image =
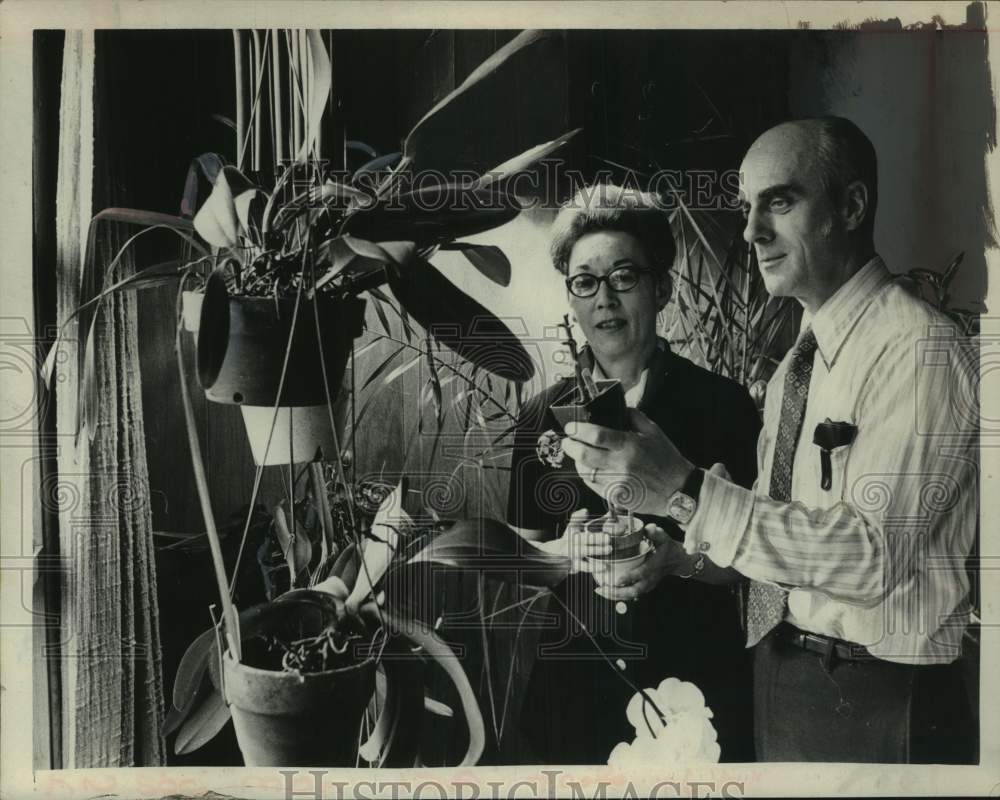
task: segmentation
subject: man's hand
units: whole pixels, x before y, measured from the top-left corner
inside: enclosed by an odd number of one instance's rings
[[[604,532],[589,532],[584,529],[589,516],[586,509],[579,509],[572,514],[563,535],[556,539],[543,542],[534,542],[535,546],[550,554],[566,556],[571,559],[571,572],[590,571],[590,562],[586,561],[586,556],[605,556],[611,553],[610,537]]]
[[[568,438],[563,441],[563,451],[574,460],[578,474],[593,491],[617,505],[641,513],[665,516],[669,499],[681,486],[694,466],[677,449],[665,434],[641,412],[630,409],[631,431],[618,431],[587,423],[568,423],[565,429]]]
[[[598,584],[597,593],[611,600],[632,600],[654,589],[663,578],[669,575],[689,576],[693,570],[693,558],[686,554],[682,545],[674,540],[661,528],[650,523],[646,528],[646,536],[655,547],[654,551],[638,566],[622,574],[613,575],[607,570],[594,566],[593,575]],[[616,577],[615,583],[611,583],[611,577]]]

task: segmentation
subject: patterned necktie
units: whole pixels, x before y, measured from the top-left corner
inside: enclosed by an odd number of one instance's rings
[[[817,343],[811,328],[807,328],[795,346],[784,381],[779,428],[776,439],[769,491],[771,498],[790,503],[793,462],[797,444],[801,430],[808,396],[814,355]],[[773,584],[751,581],[747,599],[747,647],[753,646],[783,620],[788,593]]]

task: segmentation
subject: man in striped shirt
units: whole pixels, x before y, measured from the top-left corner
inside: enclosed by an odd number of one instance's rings
[[[876,157],[870,141],[853,123],[837,117],[788,122],[767,131],[752,145],[741,167],[741,189],[747,221],[744,237],[754,246],[763,280],[771,295],[796,297],[805,308],[799,338],[769,383],[758,450],[759,478],[751,491],[691,467],[662,433],[636,413],[629,434],[579,424],[563,447],[583,477],[598,493],[611,484],[610,476],[626,474],[643,487],[635,511],[674,516],[685,526],[684,548],[754,579],[747,602],[748,646],[755,646],[755,744],[760,761],[965,762],[973,757],[976,733],[957,662],[971,611],[966,563],[978,525],[978,355],[949,320],[899,286],[875,251],[873,232],[877,200]],[[652,561],[620,578],[615,597],[636,597],[658,579]]]

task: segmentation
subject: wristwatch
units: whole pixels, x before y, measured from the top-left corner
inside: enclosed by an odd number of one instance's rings
[[[667,502],[667,515],[681,525],[685,525],[690,522],[698,508],[698,499],[704,478],[704,471],[695,467],[689,474],[679,490],[674,492]]]

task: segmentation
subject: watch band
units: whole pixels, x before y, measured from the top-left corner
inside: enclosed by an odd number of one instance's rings
[[[704,481],[705,473],[701,468],[695,467],[690,472],[684,482],[679,491],[697,501],[699,501],[700,491]]]

